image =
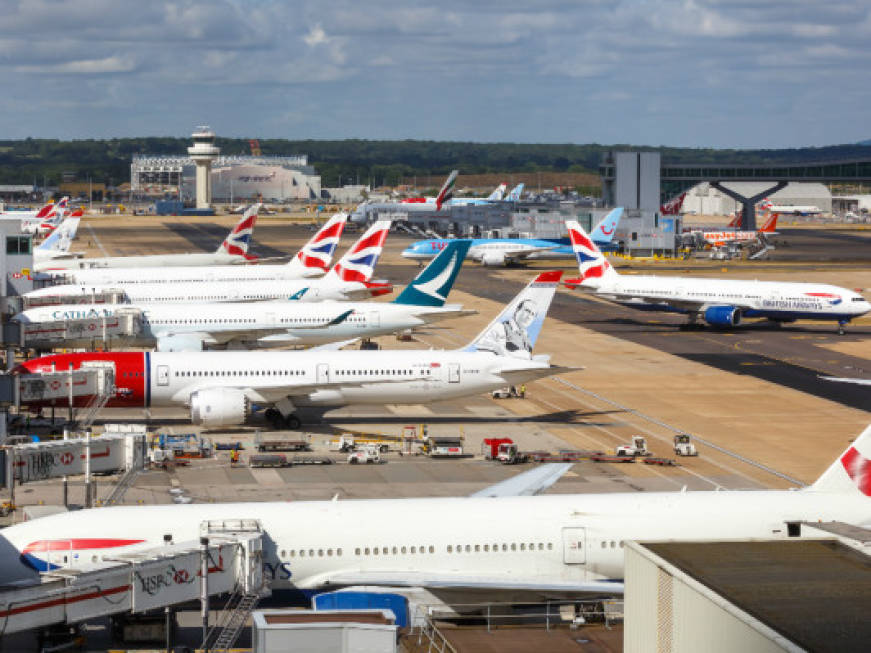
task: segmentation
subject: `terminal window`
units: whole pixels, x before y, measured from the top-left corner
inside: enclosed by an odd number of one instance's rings
[[[8,255],[23,254],[31,254],[31,238],[28,236],[8,236],[6,239],[6,252]]]

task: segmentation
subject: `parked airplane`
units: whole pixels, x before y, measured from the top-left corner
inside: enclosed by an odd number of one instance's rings
[[[325,275],[317,279],[277,279],[265,272],[258,273],[266,280],[257,280],[255,275],[239,275],[238,279],[228,276],[222,281],[188,281],[180,283],[157,282],[143,283],[109,283],[98,285],[70,284],[49,286],[25,293],[25,297],[41,299],[42,303],[71,303],[82,297],[117,290],[123,291],[125,302],[141,304],[152,303],[204,303],[233,301],[294,300],[308,302],[331,300],[360,300],[392,292],[392,285],[386,282],[372,282],[371,278],[389,229],[390,221],[380,221],[373,224],[335,266]],[[309,257],[305,256],[302,265],[309,265]],[[271,268],[282,268],[287,266],[267,266]],[[306,250],[313,254],[317,248]]]
[[[61,211],[67,210],[69,200],[69,196],[65,196],[56,203],[52,201],[48,202],[40,209],[30,210],[22,210],[0,211],[0,219],[44,219]]]
[[[786,540],[801,537],[802,523],[841,522],[867,527],[871,522],[871,426],[810,486],[799,490],[637,492],[532,496],[550,485],[571,465],[544,465],[467,497],[380,499],[105,507],[57,514],[12,525],[0,531],[0,580],[5,583],[37,582],[43,572],[91,564],[162,545],[165,533],[177,542],[197,539],[203,522],[241,517],[259,522],[264,534],[263,569],[273,589],[315,590],[349,585],[425,587],[436,593],[454,590],[518,591],[552,596],[562,592],[623,593],[624,543],[631,540],[706,541],[752,539]]]
[[[524,187],[524,183],[519,183],[506,195],[505,200],[515,202],[520,201],[521,197]]]
[[[778,213],[786,215],[806,216],[822,214],[822,210],[818,207],[814,205],[775,205],[770,199],[766,198],[759,203],[759,209],[772,213]]]
[[[81,253],[71,253],[69,249],[78,229],[81,217],[69,217],[64,219],[58,227],[41,243],[32,250],[34,264],[41,262],[81,256]]]
[[[436,197],[417,197],[404,199],[400,203],[413,204],[436,204],[436,210],[441,210],[442,205],[449,204],[453,206],[476,205],[500,201],[503,199],[507,184],[501,184],[485,198],[457,198],[453,197],[454,186],[458,175],[458,170],[453,170],[450,174],[445,183]]]
[[[580,277],[564,281],[571,288],[580,286],[590,289],[598,296],[635,309],[687,313],[690,325],[695,325],[700,317],[709,325],[720,327],[736,327],[743,317],[762,317],[780,323],[801,319],[838,321],[840,334],[850,320],[871,311],[871,305],[861,294],[829,284],[656,276],[644,275],[620,276],[576,221],[568,221],[567,225],[579,265]]]
[[[158,267],[154,266],[111,268],[102,267],[89,269],[50,271],[50,278],[64,279],[65,283],[88,286],[112,284],[126,286],[132,284],[169,284],[222,281],[242,281],[296,279],[323,275],[329,268],[347,218],[346,213],[335,214],[286,265],[200,265],[169,267]],[[221,246],[218,253],[244,258],[247,251],[247,243],[257,214],[252,214],[247,222],[243,220]],[[228,241],[235,243],[245,242],[246,250],[237,244],[227,245]]]
[[[484,238],[486,239],[472,239],[468,257],[487,266],[504,266],[521,263],[532,260],[558,260],[575,257],[569,239]],[[403,257],[420,261],[429,260],[455,239],[429,239],[414,242],[401,253]],[[623,212],[623,208],[616,208],[607,214],[592,232],[595,241],[605,247],[610,244]]]
[[[661,205],[660,210],[660,215],[680,215],[682,210],[682,206],[688,192],[684,192],[670,200],[664,204]]]
[[[253,229],[257,219],[259,203],[248,210],[230,232],[214,253],[192,253],[115,257],[80,258],[75,260],[48,262],[34,267],[37,271],[49,273],[53,276],[71,278],[80,271],[96,268],[112,268],[112,272],[104,272],[100,274],[111,275],[119,273],[119,268],[158,268],[182,266],[213,266],[219,264],[241,264],[248,263],[256,258],[247,254]]]
[[[39,235],[44,235],[53,231],[64,218],[69,216],[68,204],[70,199],[65,196],[56,203],[48,203],[37,211],[13,211],[0,214],[0,220],[20,220],[21,231],[28,234]],[[79,217],[83,214],[81,209],[72,215]]]
[[[446,319],[474,314],[458,305],[445,305],[446,298],[453,285],[469,246],[469,241],[458,240],[452,243],[437,257],[390,303],[325,302],[310,304],[295,302],[272,302],[196,304],[77,304],[45,306],[24,311],[12,319],[25,324],[29,347],[90,347],[103,331],[97,327],[57,343],[57,322],[67,323],[67,333],[71,323],[86,320],[95,325],[104,317],[111,321],[120,314],[141,310],[142,331],[134,336],[113,339],[115,347],[156,347],[158,351],[199,351],[216,348],[247,349],[270,347],[319,345],[331,342],[395,333]],[[44,331],[47,337],[40,342],[39,333]]]
[[[470,396],[568,371],[549,364],[549,356],[532,356],[532,351],[562,272],[540,273],[464,350],[447,350],[259,351],[169,352],[103,352],[48,355],[21,364],[19,372],[37,372],[53,369],[79,368],[84,362],[105,361],[115,364],[116,394],[107,405],[111,407],[189,406],[192,422],[209,426],[244,424],[254,405],[270,407],[264,416],[270,422],[296,429],[306,415],[320,414],[334,407],[355,404],[414,404]]]
[[[732,243],[745,244],[762,240],[764,242],[767,237],[776,234],[776,227],[779,216],[779,213],[771,213],[762,226],[757,230],[731,230],[707,231],[703,230],[699,232],[706,243],[714,247],[721,247]],[[731,221],[729,226],[738,219]]]

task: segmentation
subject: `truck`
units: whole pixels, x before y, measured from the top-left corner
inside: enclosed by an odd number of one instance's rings
[[[424,453],[431,457],[460,457],[464,456],[462,438],[458,437],[428,437],[424,443]]]
[[[482,445],[482,452],[486,460],[497,460],[501,444],[512,444],[513,440],[510,438],[484,438]]]
[[[371,464],[379,464],[387,460],[382,458],[380,449],[378,445],[371,444],[367,444],[358,447],[348,455],[347,461],[351,464],[358,464],[362,463]]]
[[[255,447],[258,452],[276,451],[311,451],[311,446],[308,439],[299,439],[298,437],[284,436],[274,433],[264,436],[259,430],[255,434],[254,443]]]
[[[251,468],[279,468],[288,466],[288,462],[285,456],[280,454],[254,454],[248,457],[248,463]]]
[[[639,435],[634,435],[632,438],[632,443],[627,445],[621,445],[616,448],[615,455],[622,457],[643,457],[650,456],[651,452],[647,448],[646,437]]]
[[[684,433],[674,435],[674,453],[679,456],[686,456],[690,457],[694,456],[698,456],[698,452],[695,446],[691,441],[691,435]]]

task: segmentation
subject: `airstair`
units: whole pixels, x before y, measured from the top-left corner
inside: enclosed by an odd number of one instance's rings
[[[210,630],[200,648],[213,653],[228,653],[236,642],[251,614],[256,607],[261,597],[261,591],[243,592],[240,587],[230,598],[225,605],[222,613],[226,616]]]

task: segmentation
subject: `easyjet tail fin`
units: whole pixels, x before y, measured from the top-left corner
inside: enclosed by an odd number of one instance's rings
[[[529,359],[556,290],[562,271],[558,270],[541,273],[521,291],[507,307],[466,347],[463,351],[490,351],[498,355],[509,356]]]
[[[224,254],[234,256],[241,256],[249,259],[247,254],[254,226],[256,222],[261,205],[260,203],[255,203],[245,211],[242,217],[218,248],[215,254]]]
[[[858,493],[871,498],[871,424],[853,442],[845,451],[807,490],[822,492],[832,492],[853,494]]]
[[[766,221],[759,230],[760,232],[767,233],[771,233],[775,232],[776,228],[777,221],[779,217],[780,213],[771,213]]]

